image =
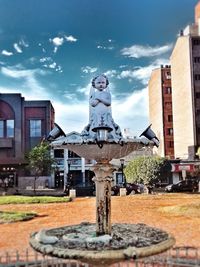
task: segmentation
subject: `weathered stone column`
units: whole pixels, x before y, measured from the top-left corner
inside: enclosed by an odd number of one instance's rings
[[[111,165],[108,163],[97,163],[93,168],[93,170],[95,174],[95,178],[92,179],[94,180],[96,187],[96,232],[97,236],[108,234],[110,235],[111,233],[111,192],[112,172],[113,170]]]

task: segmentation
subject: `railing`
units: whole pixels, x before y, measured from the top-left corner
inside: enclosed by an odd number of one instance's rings
[[[70,158],[70,165],[73,166],[80,166],[82,165],[82,161],[81,158]],[[64,158],[55,158],[57,165],[62,166],[64,166]],[[92,165],[94,164],[94,160],[89,160],[85,159],[85,165]]]
[[[109,266],[111,267],[200,267],[200,248],[190,247],[176,247],[164,253],[149,257],[138,259],[132,259],[127,261],[116,263]],[[27,249],[23,252],[14,251],[6,252],[0,252],[0,267],[92,267],[93,265],[85,263],[78,261],[66,259],[61,259],[55,258],[35,252]]]
[[[60,259],[52,257],[35,252],[31,250],[26,249],[25,251],[19,253],[18,251],[14,251],[6,252],[4,253],[0,252],[0,267],[88,267],[90,266],[86,263],[82,263],[78,261],[66,259]]]

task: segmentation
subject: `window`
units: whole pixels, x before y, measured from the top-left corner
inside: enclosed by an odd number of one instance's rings
[[[167,142],[168,149],[169,148],[173,148],[174,146],[174,142],[172,141],[171,141]]]
[[[173,135],[173,128],[168,128],[167,131],[167,135]]]
[[[165,87],[165,94],[171,94],[171,87],[167,87],[166,89]]]
[[[168,122],[172,122],[173,120],[173,116],[172,115],[168,115]]]
[[[122,184],[123,182],[123,180],[122,173],[116,173],[116,184]]]
[[[167,80],[171,79],[171,72],[167,71],[166,74],[166,79],[169,79]]]
[[[200,57],[194,57],[194,63],[200,63]]]
[[[4,121],[0,120],[0,137],[4,137]]]
[[[200,80],[200,74],[195,74],[194,76],[195,80]]]
[[[195,94],[196,98],[200,98],[200,92],[196,92]]]
[[[194,39],[193,41],[193,45],[200,45],[200,39]]]
[[[6,126],[7,137],[14,137],[14,120],[7,120],[6,123],[7,121]]]
[[[0,120],[0,137],[14,137],[14,120]]]
[[[30,120],[30,137],[40,137],[42,136],[41,131],[41,120]]]
[[[55,149],[54,152],[54,157],[57,158],[64,158],[64,150],[62,149]]]
[[[172,108],[172,102],[165,102],[165,107],[168,108]]]

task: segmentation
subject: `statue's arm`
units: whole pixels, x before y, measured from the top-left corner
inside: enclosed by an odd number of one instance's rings
[[[101,95],[97,97],[96,96],[96,100],[98,100],[98,101],[103,103],[104,105],[109,106],[111,105],[111,98],[110,94],[105,94],[107,95],[103,94],[101,97]]]
[[[90,99],[90,105],[93,107],[95,107],[100,101],[95,98],[93,97],[95,96],[91,96]]]

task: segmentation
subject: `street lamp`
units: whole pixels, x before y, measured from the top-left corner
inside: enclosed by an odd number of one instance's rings
[[[67,160],[68,166],[68,173],[67,178],[68,176],[67,182],[70,187],[72,186],[72,174],[70,174],[70,167],[72,163],[72,161],[69,157]]]
[[[122,157],[120,160],[121,166],[122,176],[122,180],[125,187],[126,187],[126,179],[124,173],[124,163],[125,161]]]

